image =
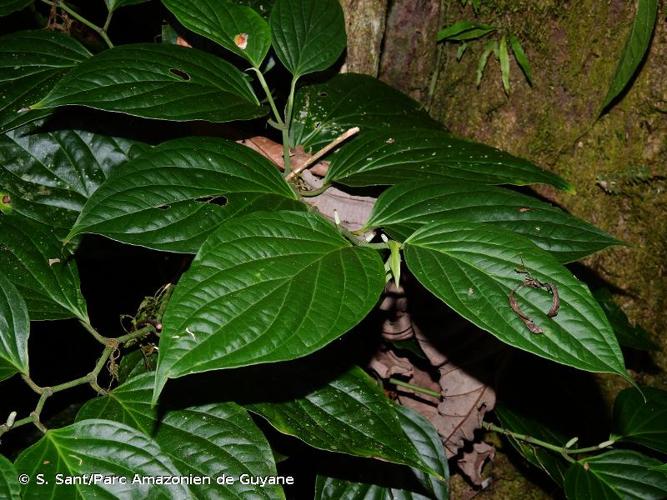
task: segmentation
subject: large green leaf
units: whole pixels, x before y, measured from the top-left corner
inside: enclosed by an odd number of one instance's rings
[[[325,83],[305,86],[297,92],[291,130],[293,146],[302,145],[308,150],[318,150],[347,130],[356,126],[361,128],[362,132],[387,128],[406,129],[425,128],[442,129],[442,125],[430,118],[428,114],[420,109],[421,105],[409,97],[375,78],[365,75],[346,73],[337,75]]]
[[[20,500],[20,485],[17,479],[18,475],[14,466],[7,458],[0,454],[0,498],[8,500]]]
[[[68,238],[84,232],[101,234],[119,241],[167,251],[196,253],[208,235],[237,208],[235,202],[226,207],[211,203],[211,199],[233,193],[270,194],[287,201],[296,199],[296,195],[280,175],[278,169],[264,157],[246,147],[227,140],[214,138],[190,137],[166,142],[116,169],[106,182],[92,195],[84,207]]]
[[[654,450],[667,454],[667,392],[653,387],[643,387],[641,394],[636,388],[629,388],[620,392],[615,400],[613,424],[614,433],[624,440],[642,445]]]
[[[2,99],[0,106],[0,131],[1,133],[49,114],[49,110],[26,111],[27,106],[44,97],[67,71],[89,57],[90,53],[77,41],[61,33],[42,30],[38,31],[21,31],[0,37],[0,95]]]
[[[332,159],[326,180],[337,182],[350,186],[387,185],[418,179],[470,181],[479,184],[507,184],[522,185],[540,183],[571,191],[572,187],[559,176],[543,170],[526,160],[518,158],[492,147],[455,138],[443,131],[431,130],[410,130],[396,129],[371,132],[355,139],[343,147]]]
[[[603,111],[616,99],[629,84],[645,56],[650,44],[657,16],[658,0],[638,0],[637,10],[632,27],[622,54],[620,58],[602,107]]]
[[[465,318],[508,344],[554,361],[588,371],[615,373],[628,379],[620,349],[606,317],[586,286],[578,280],[552,256],[521,235],[485,224],[480,224],[443,221],[422,227],[405,241],[405,256],[408,267],[426,288]],[[554,317],[548,317],[547,312],[552,306],[552,296],[546,290],[519,286],[526,276],[518,270],[528,271],[534,279],[555,286],[560,297],[560,308]],[[512,292],[522,312],[544,333],[533,333],[508,303]]]
[[[442,441],[430,422],[413,410],[400,406],[397,409],[402,429],[420,454],[424,462],[432,469],[438,472],[446,481],[440,480],[415,468],[408,469],[388,470],[386,464],[374,463],[375,470],[367,470],[363,467],[357,467],[354,480],[330,477],[319,475],[317,479],[315,500],[337,500],[343,498],[370,498],[404,500],[418,500],[430,498],[437,500],[449,498],[448,485],[449,472]],[[383,480],[388,482],[398,486],[384,486]],[[391,478],[387,477],[387,472],[391,472]]]
[[[18,474],[28,474],[33,480],[22,489],[24,499],[56,498],[60,499],[121,498],[167,498],[177,500],[191,498],[188,486],[132,483],[135,476],[149,480],[164,477],[180,477],[181,475],[170,459],[150,437],[126,425],[108,420],[84,420],[62,428],[48,431],[39,441],[21,453],[15,463]],[[67,476],[79,476],[96,474],[113,478],[126,478],[124,484],[120,480],[114,484],[104,484],[101,480],[95,484],[83,484],[73,485],[57,484],[56,474]],[[35,480],[38,474],[43,474],[43,479],[49,483],[41,484]]]
[[[31,320],[47,320],[74,317],[87,320],[86,305],[79,288],[79,279],[76,264],[71,255],[64,253],[62,244],[53,228],[20,216],[0,216],[0,232],[2,239],[0,246],[0,270],[16,287],[26,301]]]
[[[6,278],[4,274],[0,274],[0,381],[10,377],[17,373],[28,374],[28,340],[30,327],[27,306],[15,286]]]
[[[620,345],[640,350],[654,350],[658,347],[651,340],[648,332],[639,326],[632,326],[627,316],[614,300],[612,293],[606,288],[600,288],[593,291],[593,295],[604,311],[615,333]]]
[[[33,2],[33,0],[0,0],[0,16],[6,16],[14,12],[21,10]]]
[[[570,262],[619,242],[614,238],[593,226],[537,199],[506,189],[470,183],[436,181],[432,182],[416,181],[397,185],[382,193],[374,207],[366,227],[383,227],[393,236],[402,241],[421,226],[441,220],[483,222],[526,236],[541,248],[550,252],[561,262]]]
[[[108,11],[112,12],[119,8],[132,5],[136,5],[142,3],[148,2],[150,0],[105,0]]]
[[[176,121],[203,120],[214,122],[223,122],[256,118],[265,114],[250,86],[248,77],[223,59],[199,50],[167,44],[132,44],[109,49],[82,63],[61,79],[44,99],[32,105],[31,109],[53,108],[66,105],[80,105],[102,110],[119,112],[142,117]]]
[[[650,468],[661,465],[659,461],[632,451],[622,450],[616,450],[582,460],[571,465],[566,475],[565,482],[565,494],[569,500],[593,499],[616,500],[662,500],[667,497],[667,474]]]
[[[116,166],[128,160],[133,141],[72,129],[41,132],[29,125],[0,136],[0,191],[10,194],[13,212],[52,226],[69,230],[73,224],[86,201]]]
[[[237,5],[227,0],[200,0],[193,2],[186,0],[162,0],[165,5],[176,17],[180,23],[190,30],[214,41],[247,60],[258,69],[271,47],[271,35],[268,23],[252,8]]]
[[[502,403],[493,408],[503,427],[515,433],[527,435],[557,446],[564,446],[567,441],[567,437],[549,428],[533,418],[520,414]],[[568,462],[560,455],[543,447],[531,444],[525,441],[518,440],[508,436],[507,438],[515,449],[531,464],[547,473],[549,477],[561,487],[564,483]]]
[[[260,212],[231,220],[221,225],[205,242],[191,266],[178,283],[163,318],[155,395],[156,399],[167,379],[210,370],[295,359],[316,351],[342,335],[362,320],[375,304],[384,286],[384,269],[380,256],[372,249],[352,246],[332,225],[314,214],[291,212]]]
[[[360,368],[354,367],[323,386],[316,389],[307,394],[291,399],[261,403],[252,403],[245,406],[252,412],[259,414],[281,433],[296,437],[314,448],[361,457],[374,458],[394,463],[407,465],[437,475],[445,476],[442,466],[430,462],[434,450],[428,452],[428,458],[422,458],[420,454],[428,444],[422,443],[418,449],[405,433],[397,409],[387,398],[375,382]],[[412,438],[417,439],[416,429],[411,425]],[[424,439],[423,433],[418,441]]]
[[[277,0],[273,7],[270,18],[272,44],[278,57],[285,67],[296,77],[326,69],[335,63],[345,49],[346,43],[345,23],[342,8],[337,0]]]
[[[80,409],[76,420],[102,418],[117,421],[135,428],[153,438],[163,453],[171,459],[181,474],[215,478],[223,473],[237,480],[234,485],[220,486],[213,481],[210,485],[191,485],[190,489],[196,498],[285,498],[280,486],[272,485],[265,486],[242,484],[237,479],[244,474],[254,477],[276,476],[276,469],[270,446],[263,434],[243,408],[232,402],[193,406],[158,415],[157,409],[150,406],[154,379],[153,374],[148,373],[134,378],[113,390],[104,397],[91,400]]]

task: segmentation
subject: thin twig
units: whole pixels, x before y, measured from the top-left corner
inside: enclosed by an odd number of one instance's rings
[[[285,179],[289,181],[302,172],[319,161],[324,156],[348,139],[356,134],[360,131],[359,127],[353,127],[343,133],[312,156],[302,165],[288,174]]]

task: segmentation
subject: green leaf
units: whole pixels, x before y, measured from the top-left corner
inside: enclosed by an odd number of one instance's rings
[[[31,4],[34,0],[0,0],[0,16],[6,16],[10,14],[21,10]]]
[[[277,0],[271,12],[270,21],[272,44],[279,59],[295,78],[311,73],[327,69],[338,60],[346,46],[346,36],[343,12],[338,0]]]
[[[532,85],[532,77],[530,64],[527,56],[521,44],[519,39],[514,35],[510,35],[509,39],[510,45],[516,61],[524,74],[529,84]]]
[[[106,182],[90,197],[70,233],[68,239],[80,233],[97,233],[119,241],[167,251],[195,253],[211,232],[237,210],[235,202],[223,207],[211,201],[231,193],[273,194],[275,199],[296,200],[296,195],[281,176],[278,170],[270,161],[248,148],[227,140],[215,138],[190,137],[166,142],[116,169]]]
[[[120,362],[118,368],[117,378],[119,383],[122,384],[131,379],[142,374],[153,371],[155,370],[157,363],[157,349],[149,354],[146,354],[140,349],[127,353],[123,354]]]
[[[395,129],[370,132],[342,147],[332,159],[326,178],[327,182],[336,182],[350,186],[387,185],[418,179],[471,181],[480,184],[505,184],[524,185],[537,183],[551,185],[560,189],[572,191],[572,187],[559,176],[543,170],[526,160],[516,157],[492,147],[455,138],[443,131],[431,130],[401,130]]]
[[[497,30],[496,27],[484,24],[477,23],[466,20],[461,20],[439,31],[437,35],[437,41],[466,41],[481,38]]]
[[[105,0],[106,5],[109,12],[112,12],[119,8],[127,6],[135,5],[148,2],[150,0]]]
[[[280,432],[294,437],[317,449],[361,457],[374,458],[394,463],[407,465],[438,476],[446,477],[442,467],[431,462],[433,450],[423,459],[419,453],[429,444],[424,442],[418,449],[404,432],[397,408],[387,398],[375,382],[360,368],[354,367],[323,386],[301,397],[273,402],[247,404],[247,409],[263,417]],[[417,430],[411,425],[412,438],[422,441],[425,435],[417,436]]]
[[[195,2],[187,0],[162,0],[165,5],[186,28],[215,42],[249,61],[255,68],[259,68],[271,45],[271,35],[268,23],[252,8],[236,5],[232,1],[222,0],[199,0]]]
[[[503,427],[513,432],[531,436],[556,446],[564,446],[567,441],[567,437],[547,427],[541,422],[516,412],[505,405],[499,404],[493,409]],[[508,440],[512,445],[530,464],[541,469],[557,484],[562,487],[564,482],[568,464],[562,456],[545,448],[506,436]]]
[[[667,454],[667,392],[653,387],[642,387],[640,392],[635,388],[629,388],[620,392],[615,401],[613,422],[614,433],[620,436],[625,441],[636,443],[657,451]]]
[[[507,45],[507,39],[504,35],[500,40],[498,50],[498,55],[501,71],[501,76],[504,89],[506,93],[510,93],[510,68],[509,55]]]
[[[540,249],[526,238],[509,231],[480,224],[443,221],[422,227],[404,243],[407,266],[421,283],[435,295],[462,316],[507,344],[562,364],[593,372],[616,373],[627,379],[622,354],[606,317],[586,286],[573,276],[548,253]],[[560,298],[560,308],[555,316],[548,318],[547,313],[552,306],[552,296],[546,290],[519,286],[527,275],[518,271],[526,271],[535,279],[556,287]],[[521,310],[544,333],[533,333],[509,304],[509,297],[513,290],[514,296]]]
[[[59,498],[76,499],[105,498],[167,498],[177,500],[191,498],[190,491],[184,485],[132,484],[134,475],[141,477],[182,476],[169,458],[150,437],[124,424],[107,420],[84,420],[59,429],[50,430],[36,443],[21,453],[15,463],[18,474],[28,474],[33,480],[23,488],[23,499]],[[57,473],[66,476],[80,476],[86,474],[96,474],[126,478],[127,484],[99,484],[59,485],[55,482]],[[35,479],[37,474],[44,474],[43,478],[48,484],[39,484]]]
[[[637,10],[629,36],[611,82],[608,92],[600,111],[604,111],[623,91],[628,85],[637,71],[649,47],[657,17],[658,4],[657,0],[638,0]]]
[[[372,463],[354,464],[353,477],[329,477],[321,475],[317,476],[315,499],[319,500],[349,498],[368,498],[406,500],[444,499],[449,498],[448,484],[414,468],[409,469],[404,467],[398,468],[377,462]],[[402,406],[397,406],[398,416],[403,430],[422,457],[425,463],[448,481],[449,476],[448,464],[444,454],[442,442],[431,423],[414,411]]]
[[[588,223],[572,216],[557,208],[531,197],[506,189],[469,183],[434,181],[429,182],[415,181],[396,185],[383,192],[376,202],[366,227],[382,227],[392,236],[402,241],[417,229],[427,224],[442,220],[457,221],[484,222],[526,236],[539,247],[550,252],[561,262],[565,263],[578,260],[592,253],[619,243],[616,239]]]
[[[468,47],[468,44],[464,42],[460,45],[459,46],[456,53],[456,61],[460,61],[466,51]]]
[[[11,196],[11,205],[14,212],[48,225],[69,230],[72,226],[85,202],[105,180],[113,169],[133,156],[130,151],[135,142],[127,140],[74,129],[59,130],[51,132],[41,132],[29,125],[0,136],[0,189]]]
[[[67,71],[89,57],[90,53],[77,41],[61,33],[42,30],[38,31],[21,31],[0,37],[0,94],[3,98],[0,108],[0,133],[50,114],[49,110],[26,111],[27,106],[44,97]]]
[[[68,105],[78,105],[142,117],[176,121],[203,120],[214,122],[224,122],[252,119],[265,114],[250,86],[248,77],[223,59],[199,50],[167,44],[131,44],[108,49],[80,64],[59,81],[48,95],[37,103],[32,105],[31,109],[53,108]]]
[[[0,497],[7,500],[20,500],[20,485],[17,479],[18,475],[14,466],[7,458],[0,454]]]
[[[75,317],[87,321],[86,305],[79,288],[79,280],[77,268],[72,256],[64,253],[62,244],[53,228],[19,216],[0,216],[0,232],[2,239],[0,246],[0,270],[16,287],[26,302],[31,320],[48,320]]]
[[[605,288],[600,288],[593,291],[593,295],[604,311],[612,327],[620,345],[631,348],[641,350],[653,350],[657,349],[656,344],[650,340],[648,332],[639,326],[635,326],[631,325],[628,318],[620,307],[616,303],[611,292]]]
[[[158,410],[150,407],[154,376],[149,373],[134,378],[113,390],[104,397],[88,401],[78,412],[77,421],[100,418],[116,421],[134,428],[152,437],[159,446],[162,453],[170,458],[181,474],[215,478],[224,474],[236,479],[235,485],[218,486],[214,479],[210,485],[189,485],[195,498],[264,498],[268,499],[285,498],[282,489],[276,485],[250,485],[237,482],[241,475],[246,474],[255,477],[276,476],[276,468],[269,443],[245,410],[235,403],[231,402],[192,406],[158,415]]]
[[[159,394],[166,380],[204,371],[295,359],[314,352],[335,340],[362,320],[375,304],[384,287],[384,268],[379,255],[372,249],[352,246],[331,224],[314,214],[291,212],[259,212],[223,223],[205,242],[191,266],[178,283],[163,318],[155,397]]]
[[[491,40],[485,43],[484,49],[479,59],[477,68],[476,73],[476,86],[479,87],[481,83],[482,76],[488,61],[490,54],[498,50],[498,44],[497,40]]]
[[[0,274],[0,382],[18,373],[28,374],[28,341],[30,325],[27,307],[23,299],[13,284],[6,278],[4,274]]]
[[[232,0],[232,2],[238,5],[246,6],[251,8],[261,16],[268,20],[269,16],[274,4],[275,4],[275,0]]]
[[[442,124],[435,121],[425,112],[420,109],[421,105],[409,97],[376,79],[366,75],[347,73],[337,75],[323,84],[305,86],[299,90],[296,96],[292,126],[292,146],[303,145],[306,150],[318,150],[352,127],[359,126],[363,132],[389,128],[406,129],[425,128],[442,129]]]
[[[568,500],[593,499],[625,500],[629,499],[646,500],[661,500],[667,497],[667,474],[650,468],[661,464],[656,460],[645,456],[636,452],[624,450],[616,450],[582,460],[571,465],[566,475],[565,482],[565,493]]]

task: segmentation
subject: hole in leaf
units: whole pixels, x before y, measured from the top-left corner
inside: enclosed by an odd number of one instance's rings
[[[182,70],[175,68],[170,68],[169,72],[173,75],[184,81],[188,81],[192,79],[191,78],[190,75],[186,72]]]
[[[215,196],[207,196],[201,197],[196,199],[196,201],[203,203],[207,203],[214,204],[222,206],[226,205],[228,202],[227,198],[223,196],[217,196],[213,195]]]
[[[170,206],[172,205],[166,204],[156,207],[160,210],[161,210],[165,211],[168,210],[172,207]]]
[[[321,97],[327,97],[328,95],[329,94],[325,91],[321,91],[317,94]]]

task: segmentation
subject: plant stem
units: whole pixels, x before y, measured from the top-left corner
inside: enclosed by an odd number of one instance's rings
[[[321,187],[314,189],[306,191],[299,191],[299,194],[304,197],[313,197],[318,196],[327,190],[330,186],[329,184],[323,184]]]
[[[294,76],[291,82],[290,89],[285,110],[284,123],[284,128],[282,132],[284,166],[284,175],[289,177],[291,170],[290,149],[289,147],[291,122],[295,90],[298,77]]]
[[[80,320],[80,322],[85,329],[100,343],[106,346],[108,343],[108,338],[102,335],[87,321]]]
[[[388,381],[394,385],[410,389],[410,390],[427,395],[440,399],[442,397],[441,393],[430,389],[408,383],[392,377]]]
[[[69,15],[97,33],[104,41],[110,49],[114,46],[106,33],[106,29],[111,19],[111,12],[107,17],[104,28],[97,25],[82,16],[70,7],[65,4],[63,0],[42,0],[42,2],[48,5],[58,7],[69,14]]]
[[[259,68],[253,67],[251,69],[257,74],[258,80],[266,96],[272,110],[275,119],[280,129],[284,128],[285,124],[279,112],[268,85],[263,74]]]

